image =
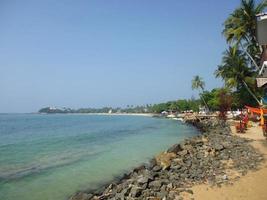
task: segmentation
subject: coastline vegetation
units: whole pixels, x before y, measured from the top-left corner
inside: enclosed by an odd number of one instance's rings
[[[169,101],[165,103],[153,104],[149,104],[142,106],[134,106],[132,105],[125,108],[121,108],[119,107],[115,108],[111,107],[95,108],[82,108],[78,109],[64,108],[59,108],[47,107],[43,108],[38,111],[40,113],[44,113],[51,114],[60,113],[64,114],[71,113],[160,113],[164,111],[182,112],[185,111],[189,110],[198,111],[201,102],[199,99],[195,99],[191,98],[193,99],[182,99],[174,101]]]

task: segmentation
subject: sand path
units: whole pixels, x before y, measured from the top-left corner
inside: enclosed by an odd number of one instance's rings
[[[194,186],[192,189],[194,193],[190,198],[194,198],[196,200],[267,200],[267,162],[265,162],[260,166],[259,170],[250,172],[246,175],[242,177],[232,185],[225,185],[220,188],[216,187],[211,187],[207,185],[202,185]],[[262,153],[263,153],[266,160],[267,160],[267,140],[263,137],[261,128],[259,126],[255,126],[248,129],[245,134],[238,134],[238,136],[253,139],[252,145]],[[235,127],[231,127],[233,134],[236,134],[234,128]]]

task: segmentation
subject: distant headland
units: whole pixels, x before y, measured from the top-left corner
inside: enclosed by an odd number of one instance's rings
[[[198,111],[201,103],[202,102],[198,99],[181,99],[179,100],[174,101],[170,101],[163,103],[155,104],[137,105],[139,106],[128,105],[124,108],[118,107],[115,108],[113,107],[91,108],[82,108],[76,109],[64,107],[55,107],[53,106],[41,108],[38,112],[41,113],[51,114],[62,113],[62,114],[67,113],[65,114],[72,113],[102,113],[111,114],[132,113],[136,114],[153,113],[160,113],[165,112],[167,111],[172,113],[175,112],[182,112],[187,110]]]

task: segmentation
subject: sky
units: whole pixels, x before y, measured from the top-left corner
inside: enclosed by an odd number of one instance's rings
[[[203,1],[195,0],[107,0],[56,0],[0,0],[0,113],[13,112],[35,112],[45,106],[64,106],[73,108],[88,107],[139,105],[150,104],[185,98],[197,97],[197,92],[191,89],[192,76],[199,75],[205,80],[207,90],[222,86],[222,81],[214,78],[214,72],[221,61],[222,53],[227,47],[222,35],[223,23],[226,18],[239,4],[240,0],[207,0]]]

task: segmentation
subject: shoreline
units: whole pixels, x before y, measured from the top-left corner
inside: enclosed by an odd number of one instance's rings
[[[248,140],[233,136],[230,129],[229,125],[223,124],[215,118],[211,120],[195,121],[186,122],[200,130],[201,134],[185,140],[182,142],[174,145],[164,152],[149,161],[149,164],[140,166],[135,168],[127,174],[105,185],[100,186],[98,190],[91,190],[77,192],[68,199],[72,200],[123,199],[170,199],[179,198],[183,199],[183,196],[191,196],[193,192],[190,188],[194,185],[203,183],[215,186],[220,186],[228,183],[232,180],[227,172],[229,163],[231,160],[231,170],[239,170],[244,175],[252,169],[256,169],[263,160],[262,155],[252,148]],[[243,152],[249,152],[249,155],[241,159]],[[229,153],[233,146],[236,151]],[[248,162],[253,163],[248,166],[244,164]]]
[[[159,116],[159,114],[151,113],[26,113],[28,114],[32,114],[49,115],[95,115],[112,116],[143,116],[152,117]]]
[[[144,116],[151,117],[156,116],[155,114],[151,113],[85,113],[83,114],[93,115],[98,115],[113,116]],[[80,113],[82,114],[84,113]]]

